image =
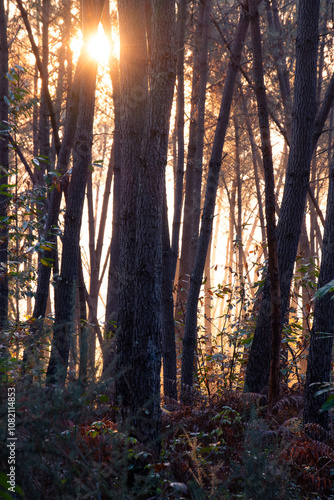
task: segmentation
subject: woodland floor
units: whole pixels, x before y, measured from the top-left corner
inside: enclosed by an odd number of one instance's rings
[[[17,495],[11,495],[6,488],[8,469],[8,452],[6,448],[7,412],[5,393],[1,400],[0,496],[4,498],[47,499],[211,499],[334,499],[334,434],[312,425],[306,429],[302,427],[303,394],[301,387],[287,388],[269,417],[263,396],[231,391],[223,391],[209,400],[201,396],[196,397],[192,407],[165,400],[162,406],[162,442],[160,455],[150,451],[135,440],[128,429],[117,423],[119,410],[111,401],[105,386],[95,386],[84,394],[74,385],[64,391],[47,389],[36,385],[28,389],[18,384],[16,391],[16,483],[21,489]]]

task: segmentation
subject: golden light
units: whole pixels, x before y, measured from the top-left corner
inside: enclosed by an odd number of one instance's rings
[[[87,42],[87,46],[88,52],[92,58],[94,58],[101,64],[108,65],[110,52],[111,50],[110,43],[104,31],[101,22],[98,27],[97,33]]]
[[[108,65],[110,53],[115,57],[119,58],[119,39],[118,32],[114,29],[112,29],[111,39],[111,43],[104,31],[101,22],[98,27],[97,33],[88,40],[87,45],[87,49],[90,56],[98,61],[101,65]],[[71,49],[75,58],[78,58],[83,44],[82,34],[80,33],[78,37],[72,38],[70,43]]]

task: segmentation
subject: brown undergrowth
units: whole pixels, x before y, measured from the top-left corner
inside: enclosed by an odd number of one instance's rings
[[[159,458],[134,438],[130,429],[118,422],[119,408],[99,389],[83,394],[70,388],[55,392],[36,386],[29,394],[17,389],[17,456],[17,482],[24,492],[24,498],[37,500],[46,498],[151,499],[183,498],[206,499],[334,499],[334,442],[332,430],[326,431],[313,424],[302,428],[302,387],[286,388],[273,408],[271,415],[267,415],[266,398],[262,395],[224,390],[210,399],[195,397],[191,407],[166,398],[162,403],[162,435],[161,452]],[[6,471],[6,451],[3,446],[0,454],[1,471]],[[5,427],[1,424],[1,442],[5,443]],[[6,410],[2,407],[2,417]],[[4,482],[0,476],[0,486]]]

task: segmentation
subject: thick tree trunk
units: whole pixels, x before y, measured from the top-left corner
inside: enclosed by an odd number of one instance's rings
[[[334,310],[333,291],[317,298],[315,302],[314,319],[311,335],[306,377],[304,414],[303,416],[304,424],[309,423],[316,423],[326,428],[328,427],[329,419],[328,411],[320,411],[322,406],[328,398],[328,393],[324,393],[318,396],[314,394],[322,388],[322,386],[330,383],[333,340],[334,332]],[[334,279],[334,261],[333,257],[334,251],[334,156],[330,168],[326,220],[323,241],[322,258],[318,283],[318,289],[322,287]]]
[[[185,330],[183,345],[182,364],[181,387],[181,399],[186,402],[189,397],[189,390],[193,385],[193,366],[196,343],[197,319],[197,308],[206,256],[211,234],[215,203],[222,157],[222,151],[229,119],[231,106],[237,73],[241,58],[242,49],[249,25],[249,17],[245,6],[242,6],[242,10],[232,51],[231,61],[229,65],[224,87],[224,91],[219,115],[209,167],[205,199],[202,218],[201,229],[197,247],[195,262],[191,278],[190,287],[187,303]]]
[[[121,137],[121,197],[120,230],[119,277],[118,311],[117,324],[117,368],[116,393],[125,409],[125,413],[129,413],[134,389],[132,382],[134,367],[132,362],[133,352],[133,345],[137,342],[134,337],[135,289],[136,271],[135,267],[136,255],[136,218],[139,183],[138,175],[141,161],[141,147],[144,131],[143,123],[146,123],[147,115],[148,83],[148,62],[145,27],[144,0],[119,0],[118,4],[120,39],[120,73],[121,117],[120,129]]]
[[[270,284],[271,304],[271,335],[272,343],[269,388],[269,409],[271,409],[274,401],[279,397],[281,333],[282,328],[281,323],[281,297],[279,275],[277,247],[275,212],[275,185],[270,135],[269,118],[264,80],[259,12],[257,8],[256,1],[251,0],[250,4],[251,20],[251,28],[254,60],[253,64],[254,68],[255,92],[257,100],[258,114],[261,139],[263,163],[265,178],[265,197],[268,250],[269,257],[268,262]]]
[[[143,116],[140,121],[143,130],[142,145],[138,173],[138,183],[137,200],[131,200],[130,210],[135,207],[136,232],[135,237],[135,260],[130,262],[124,262],[124,210],[121,221],[121,248],[122,264],[129,268],[132,264],[135,274],[131,294],[135,300],[125,296],[121,286],[119,309],[119,326],[117,340],[118,367],[121,373],[121,383],[117,383],[117,395],[121,398],[127,414],[135,428],[135,433],[141,441],[148,442],[159,448],[161,415],[160,404],[161,328],[162,237],[162,218],[164,178],[166,165],[170,114],[172,105],[175,76],[175,61],[174,41],[175,3],[164,0],[152,0],[152,48],[150,78],[150,90],[145,124],[143,128]],[[123,0],[120,12],[120,31],[125,28],[129,34],[129,19],[133,21],[133,27],[138,33],[141,25],[139,15],[143,10],[137,2]],[[130,300],[133,300],[132,317],[126,317],[123,312]],[[122,147],[126,147],[126,141],[129,137],[129,130],[122,128]],[[122,200],[129,197],[123,177]],[[121,59],[121,87],[123,96],[122,65]],[[138,52],[132,55],[138,60]],[[140,50],[143,46],[139,44],[136,49]],[[143,67],[142,60],[139,67]],[[126,165],[122,165],[123,172]],[[127,75],[124,71],[123,78]]]
[[[312,144],[315,121],[316,105],[316,78],[318,35],[319,1],[309,2],[305,0],[301,0],[299,4],[297,40],[296,47],[296,72],[294,89],[293,119],[291,130],[290,152],[288,162],[284,192],[277,231],[278,239],[278,254],[281,294],[282,301],[281,308],[283,318],[286,313],[294,265],[297,251],[307,192],[309,184],[310,165],[312,154]],[[262,300],[247,368],[245,386],[251,392],[259,392],[268,384],[271,354],[271,339],[268,329],[268,322],[271,312],[270,286],[267,278],[262,294]]]

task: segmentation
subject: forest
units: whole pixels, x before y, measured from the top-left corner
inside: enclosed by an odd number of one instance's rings
[[[242,499],[247,500],[334,499],[334,382],[333,377],[334,279],[334,1],[321,0],[0,0],[0,497],[7,500],[80,499]]]

